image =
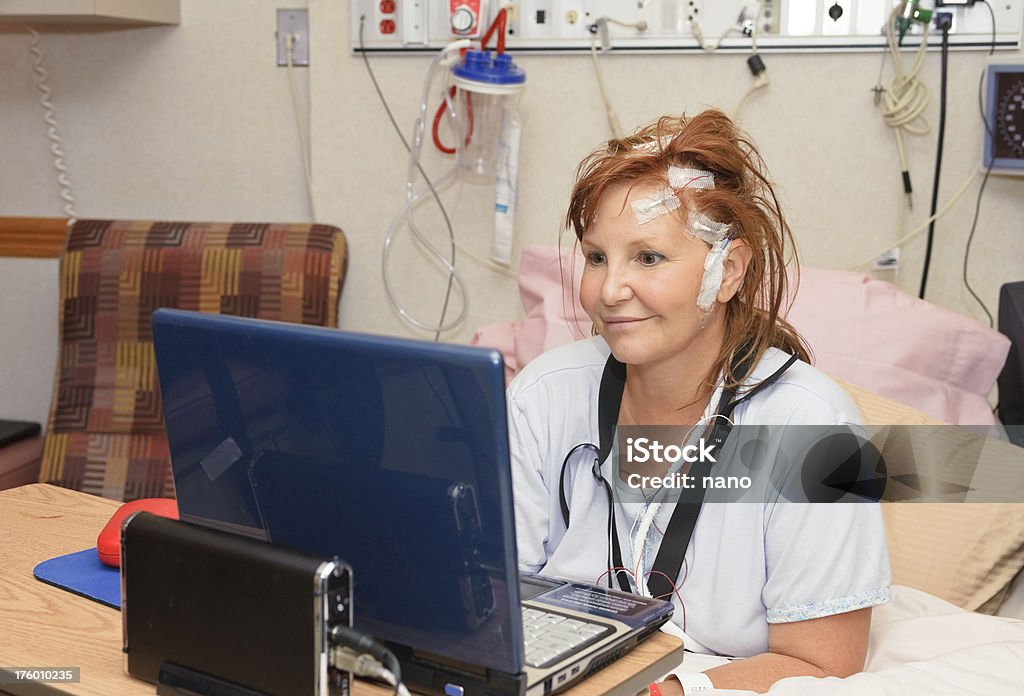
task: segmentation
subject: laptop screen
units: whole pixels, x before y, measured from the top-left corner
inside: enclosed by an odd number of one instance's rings
[[[178,504],[182,519],[231,530],[321,554],[338,556],[353,567],[355,626],[377,638],[472,665],[514,673],[523,669],[522,642],[502,361],[496,351],[174,310],[158,310],[153,317],[155,346]]]

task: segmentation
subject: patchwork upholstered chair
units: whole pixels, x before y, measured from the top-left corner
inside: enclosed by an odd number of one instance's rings
[[[60,264],[60,320],[58,366],[42,458],[40,481],[120,500],[174,495],[153,350],[150,315],[159,306],[326,326],[336,326],[339,297],[345,273],[346,251],[344,234],[337,228],[324,225],[272,224],[227,224],[82,220],[72,227]]]

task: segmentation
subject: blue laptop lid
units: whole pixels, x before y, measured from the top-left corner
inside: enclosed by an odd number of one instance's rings
[[[271,322],[163,309],[153,314],[154,339],[180,518],[243,533],[317,553],[339,556],[354,567],[355,626],[378,638],[474,665],[516,674],[522,669],[523,655],[502,360],[496,351]]]

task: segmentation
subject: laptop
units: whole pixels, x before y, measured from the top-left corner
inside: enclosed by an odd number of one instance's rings
[[[400,659],[404,681],[412,689],[453,696],[477,694],[547,694],[566,688],[627,652],[672,617],[672,604],[592,585],[518,573],[502,359],[497,351],[161,308],[153,316],[154,341],[179,512],[183,520],[343,559],[353,568],[355,627],[387,643]],[[637,675],[622,691],[634,693],[678,663],[682,649]]]

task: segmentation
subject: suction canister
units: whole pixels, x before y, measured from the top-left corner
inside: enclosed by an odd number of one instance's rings
[[[456,87],[455,104],[459,128],[463,130],[457,141],[457,161],[462,179],[474,183],[494,183],[500,159],[499,153],[503,135],[511,128],[518,130],[519,123],[516,107],[526,79],[525,71],[515,65],[510,55],[503,53],[493,54],[488,51],[467,51],[461,63],[452,68],[453,82]]]

